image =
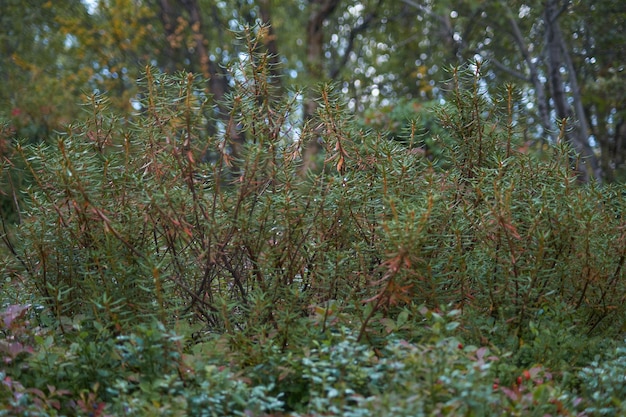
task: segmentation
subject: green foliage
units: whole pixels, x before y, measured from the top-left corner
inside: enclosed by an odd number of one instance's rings
[[[377,414],[406,416],[425,415],[573,415],[613,415],[620,410],[623,391],[623,345],[608,355],[604,362],[590,361],[578,374],[576,384],[566,383],[567,378],[556,378],[550,370],[540,365],[516,367],[513,356],[493,348],[466,345],[455,335],[462,326],[460,311],[454,310],[441,314],[421,307],[421,341],[415,344],[391,335],[379,349],[359,342],[349,329],[329,334],[306,346],[284,352],[276,345],[266,347],[264,364],[251,367],[225,361],[225,347],[217,338],[198,345],[191,352],[182,354],[181,336],[167,330],[159,323],[135,326],[133,333],[114,335],[88,321],[76,320],[65,325],[65,334],[33,325],[31,307],[15,305],[1,312],[3,339],[0,351],[3,360],[0,415],[35,415],[39,416],[80,415],[91,412],[98,416],[119,415],[204,415],[209,416],[252,415],[283,412],[287,415],[341,415],[356,416]]]
[[[437,117],[436,111],[441,105],[436,101],[422,102],[415,100],[402,100],[391,105],[367,109],[362,118],[363,127],[385,133],[386,138],[402,142],[412,153],[425,157],[438,167],[445,167],[445,147],[440,144],[448,144],[451,140],[448,130],[444,129]]]
[[[44,140],[56,129],[79,115],[76,105],[84,80],[84,65],[69,57],[67,32],[60,22],[70,14],[79,19],[87,16],[83,2],[71,0],[61,0],[57,2],[34,0],[26,7],[19,1],[7,0],[2,3],[3,12],[0,23],[4,29],[0,37],[0,55],[2,59],[0,67],[6,87],[0,91],[0,118],[8,121],[10,130],[0,133],[0,141],[19,137],[37,142]]]
[[[453,98],[435,111],[439,127],[447,133],[430,139],[439,162],[411,150],[412,139],[392,141],[373,131],[364,133],[346,112],[343,99],[329,87],[322,87],[317,115],[303,124],[298,121],[298,92],[276,96],[267,55],[256,53],[256,40],[245,34],[250,53],[232,68],[234,87],[225,104],[213,102],[190,73],[169,76],[147,67],[140,110],[121,119],[106,112],[107,98],[92,96],[89,121],[68,127],[54,145],[17,144],[15,151],[34,181],[24,192],[22,223],[1,235],[11,257],[2,271],[41,298],[47,308],[31,326],[24,321],[30,308],[11,306],[4,316],[4,391],[8,412],[30,412],[36,405],[52,414],[89,408],[116,415],[247,415],[281,411],[319,415],[392,415],[469,414],[545,415],[578,411],[582,401],[567,389],[594,384],[582,368],[624,333],[624,194],[617,188],[579,185],[574,176],[575,155],[565,146],[554,146],[546,159],[522,153],[521,121],[513,111],[513,88],[507,88],[500,97],[487,96],[481,89],[480,65],[452,72]],[[312,138],[323,145],[322,168],[302,173],[301,145]],[[214,115],[218,133],[206,129],[211,106],[229,110],[227,115]]]
[[[168,331],[159,323],[135,326],[132,333],[114,335],[94,322],[77,319],[66,327],[64,335],[39,327],[31,327],[28,321],[29,306],[11,306],[2,313],[4,340],[0,341],[0,354],[5,365],[0,374],[3,379],[0,388],[0,415],[30,415],[37,416],[82,415],[87,412],[97,416],[114,415],[165,415],[180,416],[187,415],[228,416],[279,409],[282,405],[280,399],[267,395],[272,387],[255,386],[251,387],[225,369],[197,361],[198,368],[188,366],[181,353],[180,337]]]
[[[618,294],[623,294],[622,282],[624,253],[623,212],[624,198],[609,187],[579,187],[574,179],[569,161],[572,155],[566,147],[553,148],[551,159],[545,163],[517,150],[520,145],[516,127],[519,123],[510,112],[512,92],[509,88],[501,98],[489,100],[479,91],[479,66],[474,76],[454,71],[455,99],[438,110],[441,123],[450,133],[450,140],[441,143],[444,164],[451,168],[440,172],[398,154],[387,164],[377,165],[386,186],[381,195],[391,214],[383,223],[387,257],[380,267],[385,268],[377,303],[395,304],[412,300],[433,307],[450,304],[462,307],[469,317],[479,311],[479,320],[467,320],[470,327],[488,314],[503,334],[526,338],[529,332],[528,323],[555,305],[563,304],[563,311],[573,315],[572,325],[591,334],[619,334],[624,322],[624,310]]]
[[[595,360],[581,370],[579,377],[581,381],[581,394],[588,399],[588,405],[584,412],[594,415],[618,415],[626,411],[626,404],[623,399],[626,398],[626,382],[625,378],[626,364],[626,348],[622,346],[616,349],[604,358],[602,358],[602,362]]]

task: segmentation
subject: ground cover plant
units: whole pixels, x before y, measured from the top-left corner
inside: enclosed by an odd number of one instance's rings
[[[299,92],[274,94],[267,55],[256,53],[255,39],[248,36],[249,54],[230,68],[237,83],[227,102],[218,108],[193,74],[166,75],[146,67],[141,106],[134,114],[114,115],[107,111],[105,96],[92,96],[86,106],[92,117],[84,124],[70,125],[53,142],[35,146],[16,143],[11,162],[3,164],[3,174],[14,175],[19,166],[30,179],[30,187],[14,191],[20,222],[13,228],[3,219],[4,309],[2,315],[0,415],[410,415],[613,415],[623,411],[626,235],[623,188],[577,182],[577,156],[561,142],[534,153],[526,148],[521,135],[523,124],[512,107],[513,86],[497,97],[481,94],[480,63],[450,71],[452,89],[446,102],[432,109],[440,134],[431,135],[418,120],[406,121],[404,136],[398,139],[352,118],[332,86],[320,86],[318,114],[304,123],[299,121]],[[310,140],[325,148],[312,168],[303,173],[301,151]],[[218,133],[205,129],[209,117],[222,121]],[[562,120],[561,137],[569,129]]]

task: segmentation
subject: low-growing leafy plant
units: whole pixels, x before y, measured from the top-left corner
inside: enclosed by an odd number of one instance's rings
[[[591,362],[579,372],[579,376],[581,383],[581,396],[586,399],[586,405],[585,412],[591,415],[622,415],[626,410],[626,360],[626,348],[623,344],[612,352]]]
[[[189,415],[226,416],[256,414],[281,409],[283,404],[279,397],[270,395],[273,386],[250,386],[227,369],[199,361],[182,358],[180,337],[168,331],[158,322],[136,326],[131,334],[112,335],[107,329],[88,321],[76,320],[64,335],[50,330],[34,328],[26,321],[29,306],[11,306],[2,313],[4,340],[0,340],[0,352],[3,360],[0,415],[23,415],[46,416],[91,414],[96,416],[119,415]]]

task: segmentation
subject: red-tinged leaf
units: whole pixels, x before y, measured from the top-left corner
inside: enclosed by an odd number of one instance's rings
[[[382,292],[370,298],[363,300],[362,299],[362,303],[366,304],[374,301],[380,298],[383,294]]]
[[[537,366],[532,368],[527,371],[524,372],[527,372],[529,374],[529,378],[526,379],[528,379],[537,377],[539,373],[543,370],[541,367]]]
[[[16,358],[19,354],[24,352],[31,353],[33,352],[32,348],[26,347],[21,343],[19,342],[15,342],[13,343],[9,343],[8,346],[7,352],[11,357],[12,358]]]
[[[223,160],[227,167],[232,168],[233,166],[232,162],[232,158],[226,153],[222,153],[222,156]]]
[[[506,387],[500,387],[500,390],[505,393],[505,395],[514,401],[518,401],[520,396],[519,397],[519,392],[516,391]]]
[[[102,412],[106,406],[106,404],[104,403],[99,403],[95,409],[94,410],[93,415],[94,417],[98,417],[101,416]]]
[[[78,399],[76,402],[76,403],[81,410],[84,411],[89,411],[85,401],[82,399]]]
[[[403,339],[399,341],[399,344],[400,346],[410,348],[415,347],[412,344],[407,341]]]
[[[387,318],[381,318],[380,321],[384,328],[386,333],[389,334],[393,333],[397,328],[394,320]]]
[[[278,381],[281,381],[288,377],[288,376],[293,372],[288,369],[284,369],[278,376]]]
[[[27,389],[27,391],[33,394],[42,399],[45,399],[46,397],[44,393],[40,389],[34,388],[31,388]]]
[[[516,239],[521,239],[521,238],[515,226],[511,224],[507,223],[503,223],[503,227],[509,231],[513,236]]]
[[[12,328],[13,322],[19,318],[22,318],[30,307],[30,304],[24,305],[19,305],[11,305],[5,309],[2,313],[4,324],[6,329]]]
[[[343,172],[342,171],[343,165],[344,165],[344,161],[343,157],[340,157],[338,160],[338,162],[336,168],[339,173]]]
[[[476,358],[482,361],[486,353],[488,353],[488,348],[486,347],[480,347],[476,352]]]

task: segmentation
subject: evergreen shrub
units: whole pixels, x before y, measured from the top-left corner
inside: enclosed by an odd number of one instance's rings
[[[537,364],[563,366],[563,351],[584,363],[592,354],[583,341],[622,337],[624,329],[626,234],[623,192],[617,187],[577,182],[576,157],[564,143],[555,144],[541,155],[527,152],[520,135],[524,123],[512,109],[513,88],[505,89],[501,98],[482,93],[479,63],[467,71],[453,70],[449,99],[435,111],[446,137],[432,136],[427,142],[436,160],[414,150],[421,139],[390,140],[384,132],[366,130],[347,113],[344,100],[329,86],[320,87],[318,112],[306,122],[299,121],[301,93],[274,91],[266,55],[257,53],[257,40],[248,36],[249,54],[231,68],[235,85],[226,103],[215,103],[194,74],[167,75],[146,67],[140,110],[118,117],[107,112],[105,96],[93,96],[87,106],[92,115],[87,122],[68,126],[54,144],[17,145],[15,151],[33,182],[22,191],[20,225],[1,233],[9,258],[0,264],[5,274],[40,296],[62,334],[82,320],[92,324],[67,339],[74,341],[66,355],[82,369],[100,366],[114,373],[88,377],[102,380],[104,392],[131,392],[115,383],[168,373],[180,352],[161,358],[148,348],[140,356],[153,358],[135,363],[131,359],[144,343],[127,335],[163,323],[164,329],[185,328],[187,349],[217,349],[234,368],[255,370],[250,381],[266,381],[262,397],[287,392],[263,365],[276,355],[302,355],[316,339],[346,333],[350,360],[343,369],[334,355],[346,346],[315,347],[317,358],[280,364],[288,381],[297,382],[287,404],[307,401],[306,410],[318,413],[317,398],[330,398],[339,411],[360,402],[339,381],[350,381],[350,389],[364,397],[381,388],[358,368],[377,366],[369,350],[355,346],[365,343],[383,359],[385,346],[398,339],[418,346],[409,355],[426,360],[419,343],[428,340],[430,327],[422,311],[455,310],[454,337],[474,345],[511,351],[519,366],[535,369],[536,387],[545,386]],[[466,354],[461,365],[451,365],[440,374],[483,383],[497,377],[508,384],[505,365],[488,374],[467,364]],[[469,389],[460,383],[440,398],[432,393],[430,407],[441,411],[474,408],[454,403]],[[309,140],[322,144],[318,168],[303,172],[302,149]],[[120,361],[138,374],[134,377],[116,375],[113,364]],[[449,353],[448,339],[440,339],[425,349]],[[518,406],[523,396],[519,389],[505,395]],[[483,408],[502,407],[500,398],[481,403]],[[549,344],[562,340],[564,350]],[[53,368],[37,367],[48,376]],[[214,400],[197,397],[200,405]]]

